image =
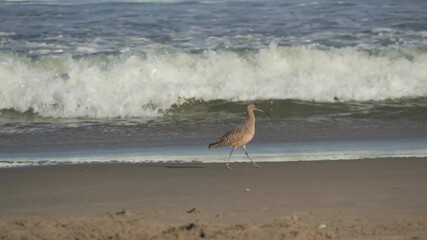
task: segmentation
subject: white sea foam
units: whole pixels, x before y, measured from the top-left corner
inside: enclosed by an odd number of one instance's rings
[[[427,96],[427,53],[419,52],[411,55],[394,52],[373,55],[350,48],[327,50],[318,50],[305,47],[279,47],[273,45],[257,52],[247,53],[238,53],[230,51],[214,51],[195,54],[181,52],[171,53],[151,53],[143,56],[126,53],[119,56],[94,56],[76,59],[69,56],[46,56],[36,60],[11,54],[0,54],[0,109],[14,109],[22,112],[30,110],[42,116],[70,118],[81,117],[102,118],[159,116],[173,105],[182,103],[189,99],[197,99],[205,101],[220,99],[231,101],[245,101],[275,99],[296,99],[329,102],[338,99],[342,101],[363,101],[423,97]]]
[[[9,36],[13,36],[17,34],[14,32],[0,32],[0,37]]]

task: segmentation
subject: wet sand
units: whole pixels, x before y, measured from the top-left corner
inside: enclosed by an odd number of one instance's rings
[[[225,170],[225,164],[89,164],[0,169],[0,239],[222,239],[427,239],[427,158],[394,158],[365,160],[261,163],[262,168],[253,168],[250,163],[232,163],[233,170]]]

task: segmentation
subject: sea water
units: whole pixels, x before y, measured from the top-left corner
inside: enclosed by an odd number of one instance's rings
[[[274,120],[257,113],[257,133],[247,149],[256,161],[283,161],[349,159],[384,157],[427,156],[427,1],[335,1],[225,0],[209,1],[89,0],[67,1],[60,0],[0,1],[0,167],[11,166],[101,161],[106,162],[144,162],[148,161],[219,162],[226,160],[230,149],[206,149],[208,145],[230,128],[246,120],[245,105],[251,101],[272,115]],[[233,160],[247,161],[242,153],[236,150]]]

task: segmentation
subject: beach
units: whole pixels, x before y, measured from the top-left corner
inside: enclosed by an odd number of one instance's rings
[[[0,0],[0,239],[266,239],[427,240],[427,61],[427,0],[418,2],[378,0],[363,1],[199,0],[18,0]],[[231,149],[208,149],[210,145],[232,128],[247,121],[247,104],[254,104],[272,117],[256,112],[256,133],[248,146],[248,154],[263,168],[254,168],[241,149],[235,151],[230,159],[231,171],[224,168]]]
[[[224,169],[226,164],[178,163],[126,164],[77,164],[0,169],[0,239],[413,239],[427,239],[427,158],[384,158],[380,159],[260,163],[263,168],[255,168],[249,163],[232,163],[233,170]]]

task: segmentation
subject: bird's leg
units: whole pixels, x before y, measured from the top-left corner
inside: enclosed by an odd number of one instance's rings
[[[229,157],[226,164],[226,168],[229,169],[233,169],[229,167],[229,161],[236,147],[232,147],[232,149],[230,153]]]
[[[262,166],[260,166],[253,161],[250,157],[246,149],[246,145],[243,146],[243,147],[245,151],[245,155],[251,160],[255,167],[261,168],[260,167]]]

